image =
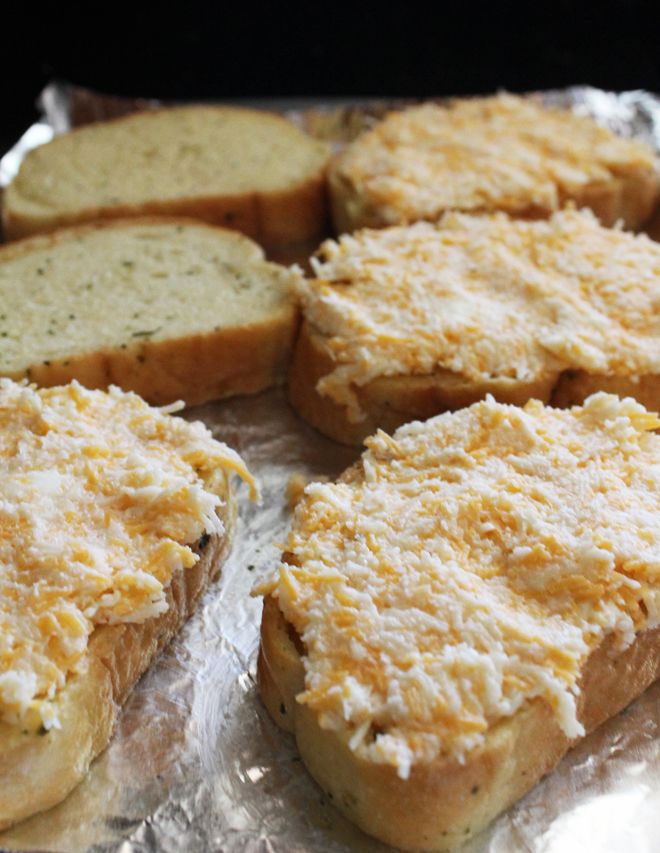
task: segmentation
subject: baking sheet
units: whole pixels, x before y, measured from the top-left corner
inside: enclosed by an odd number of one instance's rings
[[[261,484],[262,505],[249,505],[246,488],[239,486],[241,515],[231,556],[218,583],[208,592],[194,617],[150,670],[128,700],[110,747],[94,764],[88,777],[63,804],[0,835],[0,847],[8,850],[79,851],[271,851],[275,853],[311,851],[384,851],[390,849],[365,836],[341,817],[307,775],[297,755],[293,739],[276,728],[260,704],[254,683],[261,601],[250,597],[252,585],[275,565],[290,519],[285,486],[292,474],[336,477],[358,454],[321,437],[293,414],[279,389],[253,397],[235,399],[190,410],[185,416],[203,419],[217,437],[241,452]],[[660,851],[660,682],[630,708],[586,739],[529,795],[464,848],[468,853],[527,851],[534,853]],[[578,106],[619,131],[643,135],[660,150],[660,101],[647,93],[612,94],[581,88],[544,95],[547,99]],[[314,107],[292,104],[292,116],[329,138],[345,138],[383,111],[383,103],[362,107],[351,104]],[[49,115],[0,166],[0,182],[7,180],[28,146],[65,127],[73,93],[54,88],[43,103]]]

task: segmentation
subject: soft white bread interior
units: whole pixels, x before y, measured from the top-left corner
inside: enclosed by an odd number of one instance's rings
[[[424,223],[375,231],[367,229],[323,244],[314,265],[316,277],[297,286],[303,307],[303,321],[289,372],[289,396],[298,413],[327,436],[348,444],[357,444],[380,427],[390,432],[403,423],[469,405],[490,393],[500,401],[523,405],[530,397],[562,406],[578,403],[597,390],[632,396],[654,409],[660,404],[660,338],[657,332],[660,246],[645,236],[602,227],[588,211],[563,210],[546,221],[514,221],[501,214],[491,216],[447,215],[437,224]]]
[[[236,510],[230,478],[233,471],[255,486],[238,455],[212,437],[203,424],[188,422],[148,406],[138,397],[113,388],[110,392],[90,391],[77,384],[41,390],[0,379],[0,456],[3,466],[0,508],[3,532],[0,555],[0,830],[58,803],[83,779],[93,759],[107,746],[123,702],[153,659],[188,619],[211,580],[217,576],[231,546]]]
[[[586,117],[541,105],[537,100],[502,94],[493,97],[458,100],[444,106],[429,103],[395,112],[351,143],[335,158],[328,173],[333,219],[338,234],[362,228],[435,220],[448,210],[480,213],[500,210],[514,216],[543,218],[571,202],[591,209],[605,226],[622,220],[628,228],[637,228],[652,215],[660,186],[655,152],[644,142],[621,138]]]
[[[31,380],[45,387],[76,379],[88,387],[104,388],[111,384],[135,391],[152,404],[166,404],[182,398],[188,405],[238,393],[254,393],[282,380],[288,360],[297,318],[291,289],[298,276],[294,271],[266,261],[259,246],[240,234],[188,220],[139,219],[75,227],[52,234],[30,238],[0,248],[0,285],[3,291],[0,312],[0,375]]]
[[[326,144],[310,137],[282,117],[268,112],[231,107],[193,106],[150,111],[79,128],[29,152],[4,196],[3,220],[7,240],[101,218],[158,215],[191,217],[241,231],[266,246],[306,241],[323,235],[326,221],[325,174],[328,151]]]
[[[521,409],[488,402],[370,439],[364,457],[334,484],[311,484],[297,509],[276,580],[266,583],[258,668],[259,692],[274,721],[294,736],[307,769],[341,812],[370,834],[389,844],[415,850],[451,850],[478,832],[549,772],[577,739],[626,706],[660,675],[658,586],[653,567],[660,529],[648,527],[641,503],[654,515],[660,484],[650,469],[660,452],[656,418],[636,403],[599,394],[571,412],[547,409],[535,402]],[[583,630],[586,644],[575,658],[569,623]],[[505,713],[480,714],[493,701]],[[559,674],[560,694],[551,688],[552,673]]]

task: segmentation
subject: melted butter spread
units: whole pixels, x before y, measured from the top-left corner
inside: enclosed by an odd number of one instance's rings
[[[466,409],[402,427],[391,437],[380,431],[368,441],[361,468],[334,484],[311,484],[296,511],[284,561],[270,590],[305,644],[306,689],[297,699],[317,712],[322,727],[347,732],[351,748],[367,760],[394,765],[404,779],[414,763],[431,761],[440,754],[460,758],[483,741],[488,728],[537,696],[550,705],[562,730],[572,738],[584,733],[575,711],[579,672],[588,654],[612,631],[621,649],[631,643],[639,630],[660,625],[660,437],[648,431],[660,427],[660,420],[632,399],[599,393],[572,410],[554,410],[534,400],[522,408],[498,404],[491,398]]]
[[[592,120],[567,111],[544,107],[532,100],[504,94],[496,97],[457,101],[449,107],[427,104],[392,114],[348,147],[340,158],[336,170],[341,179],[356,188],[367,211],[373,212],[383,225],[408,223],[421,219],[434,219],[445,210],[481,211],[498,209],[515,215],[531,211],[552,212],[593,184],[598,188],[625,176],[653,175],[656,159],[651,147],[639,141],[622,139]]]
[[[200,559],[190,547],[205,533],[223,534],[224,527],[216,512],[226,494],[223,472],[235,472],[252,484],[252,480],[238,454],[215,440],[201,423],[190,423],[147,405],[137,396],[112,387],[108,393],[88,390],[77,384],[41,390],[2,379],[0,391],[0,720],[14,725],[57,727],[57,698],[69,675],[83,670],[89,637],[96,625],[144,621],[167,610],[164,592],[174,573],[191,567]]]
[[[350,420],[362,417],[355,386],[363,386],[379,376],[429,375],[445,369],[474,382],[503,377],[527,382],[575,368],[594,374],[633,376],[660,372],[660,245],[645,237],[601,227],[590,212],[560,211],[547,221],[511,221],[503,214],[479,216],[448,214],[437,224],[424,223],[375,231],[365,230],[324,243],[315,266],[316,279],[298,285],[306,317],[323,336],[337,367],[318,384],[318,391],[347,407]]]

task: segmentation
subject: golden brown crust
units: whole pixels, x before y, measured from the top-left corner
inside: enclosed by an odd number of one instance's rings
[[[256,393],[281,382],[285,376],[298,323],[297,310],[292,301],[263,320],[164,341],[143,340],[127,344],[122,348],[108,348],[32,364],[23,371],[2,374],[16,380],[26,378],[42,387],[66,384],[74,379],[89,388],[105,389],[112,384],[137,393],[152,405],[163,405],[179,400],[195,405],[233,395]],[[30,253],[33,249],[56,246],[61,239],[99,229],[120,229],[126,226],[126,220],[90,223],[50,234],[26,238],[0,248],[0,263]],[[191,220],[178,217],[142,217],[140,223],[191,225]]]
[[[146,215],[139,217],[138,223],[134,217],[111,219],[98,219],[55,231],[35,234],[19,238],[11,242],[0,245],[0,262],[9,261],[23,256],[36,249],[43,250],[53,249],[64,239],[68,236],[83,236],[91,232],[108,229],[120,229],[126,226],[145,225],[175,225],[216,228],[221,226],[212,226],[190,217],[161,215]],[[231,229],[223,228],[224,233]],[[240,241],[241,236],[237,235]]]
[[[216,577],[230,550],[235,517],[235,505],[231,495],[227,475],[223,474],[223,485],[218,490],[226,500],[218,512],[225,526],[225,535],[214,534],[196,544],[200,559],[194,567],[175,574],[166,592],[168,611],[138,624],[118,624],[98,627],[91,636],[85,660],[86,668],[79,674],[71,676],[62,692],[58,709],[62,727],[42,735],[33,732],[25,733],[18,727],[0,723],[0,830],[58,803],[85,777],[92,761],[108,745],[122,705],[157,653],[165,647],[193,612],[198,601],[210,582]]]
[[[657,242],[660,242],[660,203],[655,207],[655,211],[651,218],[644,224],[644,231],[650,237]]]
[[[234,196],[180,199],[132,205],[116,205],[110,208],[99,207],[86,209],[73,213],[35,219],[5,207],[3,225],[5,240],[12,241],[37,234],[50,233],[61,228],[98,221],[137,218],[148,216],[183,217],[239,231],[267,248],[276,248],[280,246],[321,239],[327,231],[326,219],[325,180],[322,172],[294,189],[266,195],[262,193],[248,193]]]
[[[258,684],[261,698],[272,717],[282,729],[295,733],[296,696],[304,689],[304,672],[301,655],[295,644],[295,633],[292,633],[275,599],[269,596],[264,599],[264,607],[261,624],[261,637],[257,667]]]
[[[31,216],[12,207],[12,186],[3,194],[2,224],[5,240],[10,241],[40,233],[48,233],[60,228],[101,220],[110,220],[150,216],[186,217],[241,232],[268,248],[308,241],[318,241],[327,233],[328,217],[326,187],[326,165],[324,162],[314,174],[285,190],[269,192],[247,191],[239,194],[155,200],[139,204],[119,204],[87,208],[72,212],[54,212],[50,215]],[[135,119],[134,113],[104,122],[116,124]],[[287,120],[276,114],[263,111],[265,115],[288,124]],[[242,111],[239,107],[224,108],[214,108]],[[85,128],[78,128],[69,132],[74,134]],[[166,110],[151,110],[150,114]]]
[[[393,767],[359,759],[348,747],[349,735],[321,729],[314,713],[294,699],[303,690],[304,672],[300,648],[275,599],[269,597],[264,601],[258,671],[259,693],[276,724],[294,733],[302,757],[309,771],[340,811],[364,830],[390,844],[408,849],[441,850],[452,848],[482,830],[495,816],[519,799],[556,765],[573,743],[561,732],[548,705],[539,699],[528,703],[512,717],[503,719],[489,730],[484,745],[471,753],[464,764],[441,757],[431,763],[414,765],[408,780],[401,780]],[[618,653],[610,636],[592,653],[583,670],[577,714],[588,732],[618,712],[660,677],[660,629],[642,632],[628,649]]]
[[[345,408],[315,390],[318,381],[334,369],[335,363],[325,344],[323,335],[313,329],[307,321],[303,321],[295,347],[288,379],[289,399],[296,410],[305,420],[325,435],[344,444],[357,445],[380,428],[390,433],[404,423],[418,419],[423,420],[446,411],[456,410],[482,399],[490,392],[498,402],[522,405],[532,398],[562,408],[581,404],[591,394],[600,391],[633,397],[652,411],[660,410],[660,374],[635,377],[593,375],[573,370],[549,374],[534,381],[523,383],[506,377],[481,383],[472,382],[448,371],[439,371],[432,375],[380,377],[357,390],[360,405],[367,417],[356,424],[348,420]]]
[[[281,381],[287,365],[295,328],[295,315],[292,307],[263,323],[246,325],[231,329],[222,329],[216,333],[199,334],[164,342],[147,341],[129,345],[124,349],[108,349],[34,365],[24,372],[9,375],[16,380],[25,377],[43,387],[65,384],[75,379],[87,387],[104,389],[113,383],[126,391],[135,391],[152,405],[163,405],[181,399],[189,406],[236,394],[254,394]]]
[[[621,397],[631,396],[651,411],[658,411],[660,407],[660,375],[644,375],[637,377],[612,376],[592,374],[577,370],[572,370],[562,373],[553,391],[551,401],[552,405],[561,408],[566,408],[583,403],[590,395],[598,391],[615,394]]]
[[[439,371],[431,375],[380,377],[357,390],[360,405],[367,418],[356,423],[348,421],[345,408],[315,390],[318,381],[334,369],[336,363],[324,343],[324,337],[304,320],[297,340],[290,369],[288,390],[290,402],[303,418],[325,435],[344,444],[357,445],[379,428],[391,432],[404,423],[417,419],[426,419],[441,412],[461,408],[483,399],[488,392],[501,402],[522,405],[533,397],[545,403],[549,402],[558,378],[553,372],[526,383],[505,377],[494,379],[487,382],[475,383],[449,371]]]

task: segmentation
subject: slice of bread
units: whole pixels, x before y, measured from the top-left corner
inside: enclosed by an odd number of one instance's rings
[[[654,556],[660,537],[657,513],[660,437],[652,432],[660,421],[633,400],[599,394],[573,410],[550,409],[535,401],[521,409],[488,400],[466,409],[402,427],[392,437],[381,432],[369,439],[362,459],[333,484],[312,483],[296,510],[286,549],[274,580],[266,583],[257,678],[261,697],[276,723],[294,734],[306,767],[338,809],[367,832],[394,846],[418,850],[455,849],[528,791],[580,737],[626,706],[660,675],[660,590]]]
[[[564,210],[545,221],[512,220],[503,214],[484,216],[448,214],[437,224],[424,223],[375,231],[365,230],[322,245],[315,267],[317,278],[299,285],[305,319],[295,349],[289,379],[289,397],[300,414],[324,434],[347,444],[358,444],[378,427],[391,431],[404,422],[468,405],[490,393],[503,402],[522,404],[532,397],[563,406],[579,402],[598,389],[631,395],[653,408],[660,406],[660,335],[657,330],[660,305],[660,246],[647,238],[600,226],[589,211]]]
[[[3,221],[7,240],[96,219],[151,215],[186,216],[241,231],[266,246],[299,242],[323,236],[326,221],[325,172],[328,150],[326,144],[311,138],[282,117],[263,111],[227,107],[195,106],[150,111],[77,129],[29,152],[4,197]]]
[[[186,220],[137,219],[76,227],[0,247],[0,374],[16,379],[25,377],[41,385],[61,384],[76,379],[88,387],[104,388],[111,384],[135,391],[153,404],[165,404],[178,399],[194,404],[232,394],[257,392],[281,380],[289,357],[297,315],[290,290],[299,274],[264,260],[262,250],[249,239],[237,233]]]
[[[0,455],[2,459],[2,525],[0,589],[0,830],[62,800],[84,777],[92,760],[106,747],[124,701],[149,664],[193,612],[198,601],[229,553],[236,511],[230,480],[232,471],[252,482],[239,456],[212,438],[207,428],[150,408],[133,393],[90,391],[76,384],[50,389],[19,386],[5,379],[0,381]]]
[[[329,182],[334,223],[339,234],[362,228],[406,224],[421,220],[435,221],[447,210],[481,213],[501,210],[513,216],[544,218],[570,201],[591,208],[605,226],[622,220],[628,228],[637,228],[653,213],[660,186],[655,153],[646,143],[618,137],[589,118],[542,105],[534,99],[501,94],[493,97],[458,100],[445,107],[429,103],[391,114],[344,149],[330,167]]]
[[[175,574],[165,594],[166,612],[141,623],[106,626],[96,629],[90,640],[84,673],[71,676],[59,700],[59,718],[62,728],[34,732],[0,722],[0,831],[62,801],[85,777],[93,760],[107,747],[124,702],[153,659],[171,640],[193,613],[199,600],[211,581],[217,577],[230,549],[234,526],[235,506],[226,489],[227,500],[218,516],[227,530],[225,536],[211,535],[189,544],[201,558],[194,568]]]

